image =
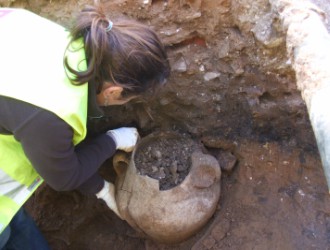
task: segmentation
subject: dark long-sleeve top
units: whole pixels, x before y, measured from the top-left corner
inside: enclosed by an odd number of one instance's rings
[[[105,134],[98,135],[94,138],[83,141],[74,147],[72,140],[73,136],[73,130],[66,122],[53,113],[25,102],[0,95],[0,134],[9,134],[14,135],[15,139],[20,142],[27,157],[36,170],[49,186],[58,191],[65,191],[77,189],[86,194],[94,194],[100,191],[104,184],[104,180],[97,172],[99,168],[105,160],[109,158],[115,153],[116,147],[114,140],[109,136]],[[88,111],[90,117],[99,111],[95,106],[95,97],[90,100]]]

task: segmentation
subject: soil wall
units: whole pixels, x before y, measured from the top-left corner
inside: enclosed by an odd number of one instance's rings
[[[156,30],[168,47],[172,69],[172,76],[160,95],[150,103],[131,106],[107,108],[108,118],[96,125],[97,129],[103,129],[120,124],[134,124],[147,133],[156,129],[182,129],[200,137],[207,136],[223,139],[248,138],[265,141],[277,141],[290,140],[301,147],[314,148],[313,135],[310,131],[310,126],[305,107],[295,83],[295,74],[286,55],[285,36],[278,18],[267,0],[250,1],[246,0],[232,1],[227,0],[215,1],[211,0],[149,1],[119,0],[115,1],[104,1],[112,11],[114,19],[123,15],[137,19],[150,25]],[[83,6],[92,1],[19,1],[0,1],[2,6],[23,7],[68,26],[73,15]]]

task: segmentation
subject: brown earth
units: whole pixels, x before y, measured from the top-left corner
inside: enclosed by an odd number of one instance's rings
[[[260,143],[248,141],[236,141],[232,153],[238,158],[238,163],[231,172],[222,175],[221,186],[221,196],[217,211],[207,225],[195,236],[180,244],[169,246],[163,245],[140,237],[126,222],[119,219],[101,202],[94,197],[87,197],[75,192],[58,193],[45,186],[37,192],[29,202],[29,207],[51,245],[55,249],[135,249],[147,249],[151,250],[162,249],[181,249],[281,249],[329,249],[330,239],[330,203],[324,178],[320,163],[314,152],[276,143]],[[101,172],[110,180],[114,178],[110,160],[102,167]]]
[[[54,250],[80,249],[146,249],[151,250],[162,249],[245,249],[330,249],[330,199],[320,160],[305,104],[296,86],[295,73],[287,56],[285,31],[272,4],[276,0],[206,0],[154,1],[113,0],[104,2],[109,6],[114,20],[121,16],[133,17],[152,26],[167,45],[172,69],[172,75],[167,85],[159,95],[149,103],[139,103],[107,108],[105,118],[90,126],[91,131],[101,132],[111,128],[126,125],[135,125],[143,136],[157,130],[171,130],[182,131],[198,139],[218,160],[222,168],[226,169],[221,178],[221,196],[217,211],[207,225],[195,236],[178,245],[166,246],[141,237],[126,222],[119,219],[100,201],[93,196],[83,196],[76,192],[55,192],[46,185],[42,186],[29,201],[27,205]],[[0,0],[0,6],[24,7],[64,25],[69,25],[72,17],[82,6],[92,1],[36,0]],[[101,167],[100,172],[108,180],[115,181],[111,158]],[[314,0],[316,4],[322,8],[329,20],[330,7],[327,0]]]

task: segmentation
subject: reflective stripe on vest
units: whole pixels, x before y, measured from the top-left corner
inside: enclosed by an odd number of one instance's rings
[[[70,39],[67,31],[62,27],[50,21],[25,10],[12,9],[0,18],[0,94],[27,102],[50,111],[62,119],[73,128],[73,145],[77,144],[85,138],[86,134],[87,106],[87,83],[76,87],[69,81],[63,65],[63,58],[66,47]],[[42,182],[42,180],[26,157],[20,143],[10,135],[0,135],[0,234],[18,210]],[[69,66],[79,71],[86,69],[83,41],[78,39],[67,51]]]
[[[2,195],[12,199],[15,203],[20,204],[22,204],[25,200],[27,195],[29,195],[34,189],[34,187],[42,181],[40,177],[36,177],[34,182],[29,186],[25,186],[15,180],[8,175],[3,171],[0,168],[0,195]]]
[[[23,185],[12,178],[0,169],[0,203],[6,204],[6,206],[0,206],[2,210],[0,214],[0,232],[2,232],[11,220],[11,214],[13,210],[19,211],[19,209],[31,195],[42,182],[42,180],[38,175],[35,179],[30,186]]]
[[[34,170],[32,166],[26,157],[20,144],[16,141],[12,135],[0,135],[0,211],[0,233],[4,230],[6,225],[8,225],[11,219],[19,209],[32,194],[42,182],[41,178]],[[6,168],[1,166],[11,166]]]

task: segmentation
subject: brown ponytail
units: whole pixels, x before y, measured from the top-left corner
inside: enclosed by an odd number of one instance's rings
[[[65,66],[75,77],[72,81],[79,85],[87,82],[94,85],[97,93],[101,92],[104,82],[111,82],[124,88],[123,95],[136,95],[154,89],[168,78],[170,72],[170,68],[166,52],[164,47],[157,35],[148,27],[135,21],[127,20],[119,20],[113,23],[111,30],[108,29],[110,19],[101,6],[88,6],[81,11],[76,20],[76,22],[71,30],[72,42],[82,37],[84,41],[85,50],[87,62],[87,70],[82,72],[76,71],[69,66],[66,57],[64,60]]]

